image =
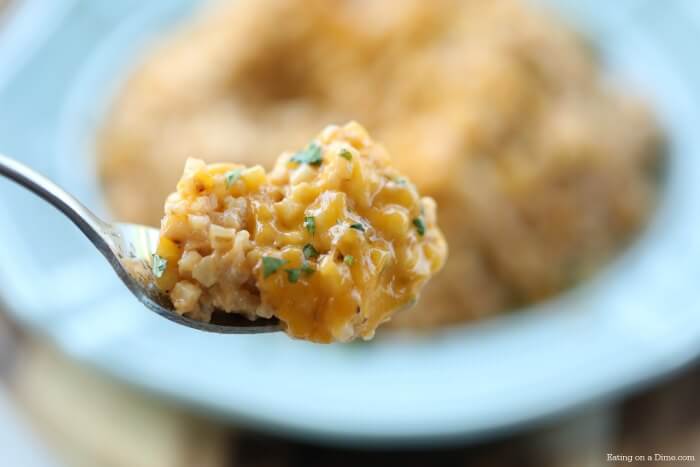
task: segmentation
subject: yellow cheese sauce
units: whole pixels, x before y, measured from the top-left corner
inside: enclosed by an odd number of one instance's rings
[[[323,343],[373,337],[376,328],[400,309],[414,303],[422,287],[444,264],[448,248],[436,222],[436,204],[430,197],[421,198],[414,185],[392,167],[384,147],[373,142],[363,127],[353,121],[345,126],[328,126],[308,146],[296,152],[283,153],[268,174],[261,166],[246,167],[235,164],[210,164],[194,159],[188,160],[176,192],[168,196],[154,266],[158,286],[169,295],[177,312],[200,320],[209,320],[213,311],[243,313],[250,318],[277,316],[292,337]]]

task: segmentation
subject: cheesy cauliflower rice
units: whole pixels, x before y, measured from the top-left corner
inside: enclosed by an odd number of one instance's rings
[[[100,138],[101,174],[107,196],[118,218],[154,225],[162,213],[161,201],[174,185],[188,156],[210,161],[232,161],[272,168],[275,157],[288,147],[300,147],[328,122],[361,121],[392,155],[394,165],[415,182],[419,191],[436,199],[442,227],[451,249],[444,271],[429,284],[418,306],[391,321],[394,326],[426,328],[475,319],[544,299],[590,275],[622,247],[643,226],[654,203],[657,188],[653,171],[659,159],[659,132],[644,104],[607,84],[589,47],[558,21],[519,0],[236,0],[217,4],[184,25],[150,52],[132,75],[115,102]]]
[[[176,192],[167,197],[159,244],[153,263],[158,288],[168,293],[178,313],[209,322],[213,310],[245,314],[249,319],[278,317],[291,336],[318,342],[349,341],[358,337],[370,339],[379,325],[388,320],[395,311],[413,304],[424,283],[443,266],[446,255],[446,242],[436,225],[435,202],[430,198],[420,198],[413,184],[391,167],[385,150],[372,142],[364,128],[354,122],[341,127],[329,126],[300,153],[283,153],[269,174],[259,165],[248,168],[239,165],[222,163],[209,165],[198,159],[188,159]]]

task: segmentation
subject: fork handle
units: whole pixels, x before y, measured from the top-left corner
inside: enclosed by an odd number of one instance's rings
[[[0,174],[32,192],[52,205],[65,215],[95,244],[105,244],[104,233],[107,225],[75,198],[47,178],[25,165],[0,153]]]

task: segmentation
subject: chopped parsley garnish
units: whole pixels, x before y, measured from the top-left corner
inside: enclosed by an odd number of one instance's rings
[[[266,256],[262,256],[263,274],[265,279],[275,272],[287,262],[282,259],[274,257]]]
[[[308,275],[310,275],[314,273],[315,271],[315,269],[306,262],[305,261],[301,268],[301,271]]]
[[[303,150],[296,153],[290,160],[299,164],[320,165],[322,162],[322,155],[321,147],[315,143],[311,143],[307,148]]]
[[[308,232],[312,234],[313,235],[315,234],[316,228],[315,217],[311,216],[306,216],[304,219],[304,226]]]
[[[225,174],[225,179],[226,189],[230,188],[233,184],[237,182],[240,177],[243,170],[243,169],[238,168],[240,169],[235,169],[230,171]]]
[[[364,232],[365,232],[365,228],[363,224],[359,223],[354,223],[350,225],[350,228]]]
[[[426,229],[425,224],[422,218],[418,216],[418,218],[413,219],[412,224],[416,227],[417,231],[420,236],[424,236]]]
[[[291,269],[286,269],[288,280],[291,284],[297,283],[301,273],[301,269],[299,268],[295,268]]]
[[[352,161],[352,153],[348,150],[344,148],[343,147],[340,151],[339,156],[349,161]]]
[[[156,254],[152,254],[152,272],[156,278],[161,278],[165,272],[167,268],[168,260]]]
[[[293,284],[298,282],[301,274],[302,273],[309,275],[313,274],[315,271],[315,269],[309,265],[305,260],[301,268],[294,268],[286,269],[285,271],[287,274],[288,281]]]
[[[353,265],[354,261],[354,257],[351,255],[346,255],[343,260],[346,265],[351,266]]]
[[[310,244],[306,244],[303,248],[303,253],[305,258],[308,259],[315,257],[319,255],[318,251]]]

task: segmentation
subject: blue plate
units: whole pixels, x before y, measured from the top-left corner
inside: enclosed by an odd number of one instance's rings
[[[118,282],[109,267],[70,224],[49,208],[5,182],[0,182],[0,279],[3,297],[18,320],[55,340],[62,350],[123,380],[240,423],[335,443],[437,442],[481,436],[616,395],[684,365],[700,353],[697,283],[700,276],[700,223],[696,208],[700,193],[700,169],[697,96],[691,84],[699,75],[687,37],[695,31],[691,1],[656,10],[653,2],[560,2],[554,5],[595,38],[613,75],[634,83],[651,96],[669,135],[671,158],[661,204],[650,226],[626,252],[589,283],[537,307],[470,326],[457,327],[419,338],[383,333],[372,344],[318,346],[290,340],[282,335],[232,337],[195,333],[148,313]],[[49,174],[106,216],[95,174],[94,135],[110,100],[148,41],[190,13],[192,1],[129,2],[120,10],[116,2],[71,2],[62,24],[17,68],[0,93],[0,148]],[[95,14],[109,4],[109,14]]]

